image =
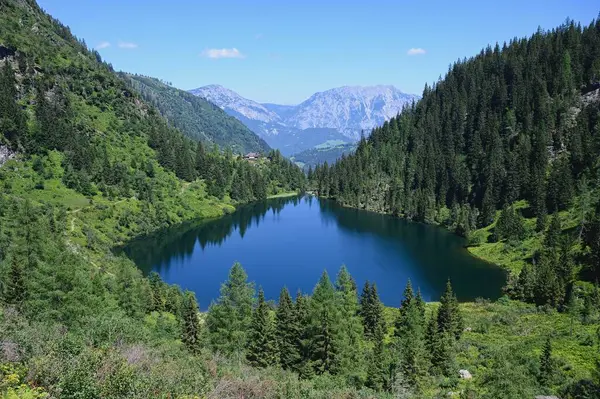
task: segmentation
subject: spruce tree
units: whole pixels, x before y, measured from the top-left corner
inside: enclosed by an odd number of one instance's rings
[[[294,312],[294,316],[297,321],[299,329],[298,338],[296,341],[297,349],[300,357],[299,362],[294,368],[302,378],[308,379],[315,375],[311,357],[312,355],[311,349],[312,331],[310,323],[310,305],[309,297],[305,296],[299,290],[296,296]]]
[[[299,341],[301,330],[296,314],[293,301],[286,287],[281,290],[279,298],[279,302],[276,314],[276,337],[277,343],[279,364],[285,369],[295,369],[301,361]]]
[[[361,293],[360,302],[360,313],[363,324],[363,326],[365,337],[370,338],[373,333],[374,327],[372,323],[373,305],[371,294],[371,286],[368,280],[366,280],[363,289]]]
[[[309,321],[310,357],[315,373],[320,374],[327,372],[332,372],[336,366],[336,359],[339,353],[339,343],[337,339],[339,336],[340,321],[339,311],[337,305],[335,291],[333,286],[326,271],[324,271],[320,279],[313,292],[310,302]]]
[[[198,317],[198,313],[199,313],[197,301],[194,293],[190,291],[186,291],[184,294],[182,317],[183,317],[183,327],[182,340],[188,349],[193,353],[197,353],[200,348],[200,327]]]
[[[374,342],[370,357],[370,360],[368,364],[367,373],[366,385],[374,390],[379,391],[385,388],[388,384],[388,369],[386,366],[386,350],[384,341],[385,335],[384,325],[380,323],[376,325],[372,338]]]
[[[6,303],[16,305],[20,304],[25,298],[27,293],[26,288],[23,268],[14,256],[10,263],[10,267],[8,273],[6,291],[4,295],[4,299]]]
[[[541,386],[545,387],[549,387],[552,383],[554,372],[554,361],[552,357],[552,350],[551,341],[549,337],[548,337],[545,342],[540,359],[540,366],[538,380]]]
[[[451,282],[448,280],[446,285],[446,289],[440,300],[440,306],[438,312],[438,328],[441,333],[451,333],[457,340],[461,337],[463,330],[463,321],[458,302],[456,297],[452,290]]]
[[[274,322],[271,316],[269,307],[265,301],[263,289],[259,289],[258,298],[258,305],[253,311],[248,338],[248,343],[246,357],[250,364],[256,367],[267,367],[277,364],[277,346]]]
[[[398,316],[395,322],[395,335],[399,334],[405,322],[407,312],[410,306],[414,299],[414,295],[412,285],[409,278],[406,285],[403,294],[403,298],[399,310]]]
[[[255,292],[253,284],[247,282],[247,275],[240,263],[235,263],[230,270],[228,280],[222,284],[219,297],[216,303],[211,304],[207,316],[206,322],[209,334],[209,339],[212,346],[215,350],[230,354],[241,351],[246,347],[248,331],[250,327]]]
[[[359,315],[359,307],[356,289],[356,285],[346,267],[342,266],[337,276],[335,285],[336,293],[336,304],[339,314],[339,326],[336,327],[336,334],[337,352],[333,372],[339,374],[359,376],[362,368],[363,334],[364,336],[363,327]]]

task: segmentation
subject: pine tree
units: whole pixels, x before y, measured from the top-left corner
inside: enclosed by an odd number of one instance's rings
[[[265,301],[263,289],[259,289],[258,298],[258,306],[253,311],[248,338],[248,344],[246,357],[250,364],[256,367],[267,367],[277,364],[277,352],[276,337],[273,319],[271,316],[269,307]]]
[[[463,330],[463,320],[460,311],[457,299],[452,290],[450,280],[448,280],[445,291],[440,300],[440,306],[438,312],[438,328],[441,333],[451,333],[457,340],[461,337]]]
[[[544,387],[548,387],[552,384],[554,372],[554,361],[552,357],[552,352],[551,341],[549,337],[548,337],[544,345],[540,359],[540,369],[538,379],[540,385]]]
[[[235,263],[230,270],[228,280],[221,286],[220,295],[216,303],[211,304],[207,316],[206,323],[209,333],[209,339],[212,346],[215,350],[230,354],[241,351],[246,347],[248,330],[251,322],[255,291],[253,285],[247,282],[247,274],[239,263]]]
[[[402,326],[405,324],[406,314],[410,306],[414,299],[414,295],[412,285],[409,278],[406,285],[403,294],[403,298],[399,310],[398,316],[395,322],[395,335],[398,335],[402,329]]]
[[[8,272],[7,281],[6,291],[4,295],[4,299],[6,303],[16,305],[21,303],[25,299],[27,292],[26,288],[24,275],[22,267],[15,257],[10,261],[10,268]]]
[[[545,235],[544,240],[544,248],[550,249],[558,247],[560,243],[560,236],[562,228],[560,216],[557,211],[553,216],[549,227]]]
[[[284,287],[281,291],[279,298],[279,302],[276,314],[276,334],[278,349],[279,364],[285,369],[295,369],[301,361],[299,340],[300,340],[301,329],[296,316],[296,311],[288,290]]]
[[[297,350],[300,356],[299,363],[295,366],[295,370],[297,371],[301,378],[310,379],[314,374],[314,370],[311,357],[312,356],[311,349],[312,331],[310,323],[310,305],[309,297],[305,296],[299,291],[298,291],[296,296],[294,314],[299,327],[298,339],[296,340]]]
[[[378,323],[372,336],[374,344],[371,353],[371,355],[367,370],[366,386],[367,386],[377,391],[381,390],[388,385],[388,370],[386,366],[386,358],[384,338],[385,338],[385,331],[383,323]]]
[[[368,280],[366,280],[361,294],[360,301],[360,313],[363,324],[364,334],[365,332],[365,337],[370,338],[373,334],[374,327],[372,323],[373,305],[373,301],[371,295],[371,286]]]
[[[312,364],[316,373],[321,374],[334,370],[339,348],[336,339],[338,336],[338,330],[340,326],[339,313],[337,307],[335,291],[326,271],[324,271],[319,281],[314,290],[310,303],[310,323],[309,329],[311,357]]]
[[[186,291],[184,294],[183,309],[183,329],[182,340],[188,349],[193,353],[197,353],[200,348],[200,326],[198,318],[198,313],[199,313],[197,301],[194,293],[190,291]]]
[[[335,338],[337,350],[333,371],[335,374],[353,375],[360,378],[362,366],[363,337],[364,333],[362,324],[359,315],[359,307],[356,289],[356,285],[346,267],[342,266],[337,276],[335,285],[336,293],[336,306],[339,313],[339,326],[336,327],[336,336]]]
[[[148,277],[149,282],[152,295],[152,300],[150,306],[150,311],[166,311],[166,298],[165,285],[161,278],[159,274],[155,272],[151,272]]]

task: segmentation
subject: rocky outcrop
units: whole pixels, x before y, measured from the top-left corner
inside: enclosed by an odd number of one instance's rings
[[[14,158],[15,154],[15,153],[11,151],[8,147],[0,145],[0,167],[7,161],[10,159]]]

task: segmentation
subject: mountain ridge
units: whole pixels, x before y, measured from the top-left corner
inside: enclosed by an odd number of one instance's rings
[[[331,132],[323,141],[343,138],[348,142],[357,141],[363,132],[368,135],[370,131],[396,115],[406,106],[419,99],[418,95],[404,93],[392,85],[356,86],[342,86],[315,93],[298,105],[283,105],[271,103],[260,103],[244,97],[234,91],[217,84],[213,84],[193,89],[188,92],[212,102],[229,114],[236,117],[273,147],[278,148],[285,154],[292,146],[297,153],[313,146],[298,144],[296,138],[308,129],[335,129],[340,137],[332,137]]]

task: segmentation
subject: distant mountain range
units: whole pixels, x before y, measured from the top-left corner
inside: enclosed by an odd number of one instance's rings
[[[124,73],[120,73],[121,77],[131,86],[142,95],[145,100],[155,106],[171,125],[179,129],[185,135],[194,140],[206,143],[210,146],[217,144],[221,149],[230,148],[237,153],[259,152],[266,153],[271,149],[267,143],[237,119],[229,115],[216,105],[202,98],[195,96],[188,92],[171,86],[155,78],[139,75]]]
[[[340,87],[317,93],[298,105],[262,104],[245,98],[233,91],[218,85],[209,85],[189,91],[194,95],[204,98],[218,106],[230,115],[234,116],[266,141],[271,147],[279,149],[285,155],[292,155],[328,141],[341,141],[349,144],[359,139],[362,131],[368,135],[372,129],[393,117],[405,106],[421,98],[416,95],[403,93],[393,86],[371,86],[367,87],[353,86]]]

